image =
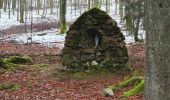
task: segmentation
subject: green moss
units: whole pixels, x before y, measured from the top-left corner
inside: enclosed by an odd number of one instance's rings
[[[87,74],[83,72],[76,72],[73,74],[73,78],[77,79],[81,79],[85,78]]]
[[[4,68],[6,65],[2,58],[0,58],[0,68]]]
[[[77,59],[76,57],[70,54],[64,54],[63,56],[62,54],[62,59],[63,65],[65,63],[69,63]]]
[[[137,83],[141,81],[143,78],[138,76],[139,77],[133,77],[122,82],[113,86],[111,86],[107,87],[113,90],[113,92],[114,92],[121,89],[126,87],[130,84],[135,84],[137,81]]]
[[[34,62],[32,61],[31,57],[27,56],[19,57],[21,56],[11,56],[13,57],[10,57],[4,61],[8,63],[19,64],[28,64],[29,62],[29,64]]]
[[[88,72],[91,73],[100,73],[101,71],[101,67],[98,63],[97,65],[89,65],[88,68]]]
[[[0,59],[0,74],[2,74],[15,70],[23,70],[27,67],[23,65],[17,65],[20,64],[28,64],[33,62],[31,58],[27,56],[21,57],[17,56],[13,56],[8,58],[2,59]]]
[[[7,73],[13,70],[15,68],[10,66],[9,68],[9,66],[5,68],[0,68],[0,75]]]
[[[0,75],[4,74],[8,71],[6,69],[2,68],[0,70]]]
[[[132,89],[126,92],[121,96],[124,98],[126,98],[130,96],[133,96],[143,91],[144,89],[144,80],[142,80],[139,84]]]
[[[16,84],[8,83],[4,84],[0,84],[0,89],[1,91],[5,90],[9,90],[13,91],[18,90],[20,86]]]
[[[67,27],[66,22],[64,23],[62,23],[61,26],[60,34],[65,34],[67,30]]]
[[[2,59],[1,57],[0,62],[0,68],[8,69],[9,67],[13,65],[14,64],[12,64],[8,62],[6,62],[6,59]]]
[[[22,71],[26,70],[29,66],[30,65],[16,65],[15,68],[17,70],[21,70]]]
[[[140,77],[136,76],[138,77],[133,77],[120,83],[119,86],[120,87],[127,87],[129,84],[134,83],[137,81],[140,81],[144,78]]]
[[[102,66],[108,70],[111,70],[109,71],[113,70],[113,66],[114,62],[113,59],[109,58],[107,59],[106,60],[102,62]]]
[[[35,70],[40,70],[49,66],[49,64],[35,64],[30,67]]]
[[[10,63],[5,61],[6,60],[1,58],[0,61],[0,74],[3,74],[13,69],[14,69],[15,65],[15,64]]]

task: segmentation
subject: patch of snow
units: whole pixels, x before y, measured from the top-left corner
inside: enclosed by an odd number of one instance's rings
[[[47,45],[51,45],[52,43],[59,42],[64,42],[65,40],[65,36],[67,35],[62,35],[58,34],[59,30],[60,29],[51,29],[53,30],[49,30],[41,32],[27,33],[17,34],[8,36],[9,38],[9,40],[13,40],[17,41],[21,43],[26,43],[30,42],[30,39],[28,38],[32,37],[32,41],[38,43],[39,43]],[[32,12],[33,16],[33,23],[50,22],[48,21],[54,22],[58,22],[59,20],[59,8],[58,10],[54,10],[52,14],[51,13],[49,8],[44,16],[43,14],[43,10],[40,10],[39,14],[38,15],[37,10],[35,10]],[[110,10],[108,14],[116,21],[118,25],[121,29],[126,38],[125,41],[127,44],[130,43],[134,42],[134,40],[132,36],[130,36],[128,32],[124,30],[126,28],[124,27],[119,14],[118,15],[119,10],[118,8],[116,12],[116,5],[115,1],[113,1],[110,7]],[[12,18],[8,19],[8,14],[7,12],[3,12],[1,11],[2,18],[0,18],[0,30],[2,29],[6,29],[11,27],[15,25],[24,25],[18,22],[20,21],[17,21],[17,14],[16,10],[14,16],[11,12],[11,17]],[[66,18],[67,22],[74,22],[83,12],[87,10],[88,9],[80,8],[82,9],[71,10],[71,6],[67,6],[67,11]],[[145,31],[141,30],[139,32],[139,38],[144,39],[145,39]],[[31,20],[30,13],[31,15],[31,12],[28,12],[28,16],[27,23],[30,24]],[[106,8],[105,4],[102,4],[101,9],[105,11],[106,9]],[[41,35],[44,34],[45,32],[45,35]],[[118,6],[119,8],[119,5]]]
[[[57,43],[61,44],[59,46],[63,47],[64,46],[63,43],[64,43],[66,34],[61,34],[57,33],[60,32],[56,29],[51,29],[53,30],[48,30],[41,32],[35,32],[31,34],[32,33],[22,33],[18,34],[8,35],[5,37],[9,40],[5,40],[10,42],[15,41],[18,43],[24,44],[29,43],[36,43],[41,44],[47,46],[53,46],[53,44]],[[45,35],[39,35],[43,33]]]

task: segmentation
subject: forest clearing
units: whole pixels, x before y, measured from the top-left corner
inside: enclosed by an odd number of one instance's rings
[[[170,5],[168,0],[163,1],[159,0],[0,0],[0,100],[144,100],[170,100],[170,76],[169,60],[170,62],[169,31]]]

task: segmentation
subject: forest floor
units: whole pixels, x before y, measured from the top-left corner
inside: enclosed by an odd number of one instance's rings
[[[0,92],[0,96],[1,100],[121,100],[121,95],[126,91],[133,87],[131,86],[130,86],[115,93],[114,92],[114,96],[106,97],[101,96],[101,93],[100,95],[102,89],[107,87],[107,86],[115,84],[122,81],[126,76],[127,78],[127,73],[125,73],[119,74],[121,73],[113,74],[104,74],[100,75],[98,74],[86,77],[80,79],[76,79],[71,73],[60,73],[59,74],[58,69],[60,65],[59,56],[61,52],[61,48],[48,48],[39,46],[35,44],[24,45],[20,45],[16,46],[16,44],[6,43],[1,43],[0,48],[0,54],[5,55],[3,56],[20,55],[29,55],[33,57],[34,63],[33,65],[19,65],[14,69],[4,74],[1,74],[0,77],[1,82],[0,83],[4,83],[5,84],[10,83],[17,84],[18,88],[14,90],[1,90]],[[141,44],[129,44],[131,45],[127,46],[129,54],[129,59],[130,57],[129,64],[137,71],[143,73],[144,67],[144,60],[145,54],[144,56],[145,45]],[[138,94],[138,95],[131,97],[130,97],[126,100],[142,100],[143,98],[143,94]]]
[[[104,97],[100,94],[102,89],[110,85],[113,85],[125,79],[129,74],[127,73],[101,74],[103,75],[98,74],[87,76],[80,79],[75,78],[72,73],[60,73],[58,69],[59,69],[60,65],[60,57],[62,48],[58,48],[57,46],[49,47],[44,46],[39,44],[18,44],[6,42],[0,42],[0,56],[4,56],[6,57],[16,55],[20,55],[22,56],[27,55],[33,57],[34,65],[19,65],[13,69],[7,72],[0,75],[0,84],[15,84],[17,87],[13,90],[8,89],[0,90],[0,100],[121,100],[121,95],[126,91],[133,87],[131,86],[116,92],[113,96],[108,97]],[[129,65],[131,65],[135,71],[139,72],[142,76],[144,70],[145,46],[144,44],[130,44],[127,46],[129,55]],[[16,26],[12,28],[5,30],[5,34],[9,34],[24,33],[24,26],[23,25],[19,26]],[[54,23],[47,23],[43,25],[45,31],[49,29],[59,27]],[[127,98],[127,100],[143,100],[143,94],[139,94],[132,97]],[[34,32],[41,31],[41,24],[36,24],[32,27]],[[54,45],[60,45],[63,43],[57,43]],[[26,26],[29,27],[31,26]]]

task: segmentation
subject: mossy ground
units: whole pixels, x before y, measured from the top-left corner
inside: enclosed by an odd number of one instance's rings
[[[130,84],[134,86],[133,88],[126,92],[125,91],[121,97],[124,98],[126,98],[130,96],[134,96],[138,94],[139,93],[141,93],[144,89],[144,81],[143,77],[139,76],[134,76],[130,78],[125,80],[126,81],[124,81],[112,86],[109,86],[108,89],[110,89],[114,92],[119,91],[124,88],[128,87]]]
[[[10,56],[12,57],[2,59],[1,57],[0,62],[1,66],[0,69],[0,74],[3,74],[11,71],[17,69],[24,69],[24,67],[28,65],[33,63],[33,59],[32,61],[31,57],[27,56],[19,57],[21,56]]]
[[[8,83],[3,83],[5,84],[0,84],[0,91],[7,90],[9,90],[13,91],[18,90],[20,86],[18,84]]]
[[[130,96],[133,96],[144,91],[144,80],[141,80],[141,82],[133,88],[130,90],[126,92],[121,96],[124,98],[126,98]]]
[[[73,78],[78,79],[85,79],[83,78],[87,77],[87,73],[81,72],[77,72],[73,74]]]
[[[32,61],[31,57],[27,56],[19,57],[21,56],[12,56],[10,57],[6,59],[5,58],[5,62],[9,63],[18,64],[28,64],[29,62],[29,64],[34,62]]]

